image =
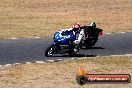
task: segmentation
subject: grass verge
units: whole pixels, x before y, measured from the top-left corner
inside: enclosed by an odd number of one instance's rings
[[[66,60],[58,62],[53,63],[39,64],[27,64],[19,65],[3,68],[0,69],[0,87],[3,88],[26,88],[67,88],[82,88],[82,87],[76,83],[75,77],[77,73],[77,69],[80,64],[81,64],[86,71],[87,73],[98,74],[110,74],[108,73],[117,74],[128,74],[132,75],[132,57],[130,56],[124,56],[122,57],[85,57],[81,60]],[[94,88],[117,88],[121,87],[126,88],[130,88],[132,87],[132,83],[128,83],[130,84],[88,84],[84,85],[83,88],[89,88],[87,87]]]
[[[128,32],[132,31],[132,24],[131,26],[132,20],[132,5],[131,0],[102,0],[101,2],[98,0],[71,0],[55,0],[57,1],[51,0],[31,0],[33,1],[27,0],[1,0],[0,9],[0,38],[9,38],[13,37],[22,38],[28,38],[36,36],[42,37],[49,36],[53,35],[54,32],[60,30],[58,29],[66,28],[70,27],[74,22],[80,22],[82,26],[83,25],[88,25],[89,22],[94,21],[97,23],[97,27],[101,27],[104,31],[105,32],[117,32],[121,31]]]

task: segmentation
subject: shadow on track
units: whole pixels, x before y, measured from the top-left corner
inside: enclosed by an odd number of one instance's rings
[[[54,57],[96,57],[98,55],[90,55],[80,54],[76,54],[71,56],[67,55],[61,55],[51,56]]]
[[[58,54],[51,56],[54,57],[96,57],[98,55],[92,55],[88,54],[90,55],[82,54],[77,54],[70,56],[67,54]],[[102,47],[90,47],[88,48],[80,48],[83,50],[96,49],[106,49]]]
[[[102,47],[90,47],[88,48],[80,48],[83,49],[106,49]]]

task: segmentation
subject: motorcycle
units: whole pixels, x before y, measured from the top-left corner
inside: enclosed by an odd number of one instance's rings
[[[96,28],[92,29],[91,27],[87,26],[83,26],[83,27],[85,30],[85,40],[81,41],[83,42],[82,45],[83,46],[87,47],[85,48],[90,48],[94,46],[98,40],[98,37],[103,34],[103,30],[99,28]]]
[[[54,39],[53,43],[49,46],[47,48],[45,52],[45,56],[48,57],[54,56],[52,55],[55,54],[61,54],[68,53],[70,56],[75,54],[78,53],[74,51],[75,45],[74,46],[73,42],[76,38],[74,34],[73,33],[73,32],[68,31],[66,32],[61,33],[61,34],[60,36],[60,32],[56,32],[54,35],[53,41]]]

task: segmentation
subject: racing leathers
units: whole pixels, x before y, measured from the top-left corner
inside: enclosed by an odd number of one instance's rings
[[[79,45],[83,39],[84,40],[85,40],[85,36],[84,29],[80,27],[78,31],[78,32],[73,31],[73,28],[65,29],[63,29],[59,31],[60,33],[60,34],[67,31],[72,31],[76,38],[75,42],[74,40],[73,43],[74,45],[75,43],[75,47],[74,51],[77,52],[78,52]],[[62,36],[62,35],[61,34],[61,36]]]

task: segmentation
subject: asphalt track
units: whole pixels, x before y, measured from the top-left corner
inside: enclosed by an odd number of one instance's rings
[[[57,55],[56,55],[53,57],[45,57],[45,50],[48,45],[51,44],[52,40],[52,38],[48,37],[47,38],[31,39],[17,39],[11,40],[13,39],[0,40],[0,64],[6,64],[19,63],[30,62],[44,60],[42,61],[47,60],[63,59],[67,59],[69,58],[67,54]],[[132,32],[127,32],[129,33],[119,33],[105,34],[102,36],[100,36],[98,41],[94,47],[90,49],[84,49],[86,48],[81,49],[77,55],[74,57],[89,57],[93,56],[93,57],[98,55],[101,56],[117,55],[132,54]]]

